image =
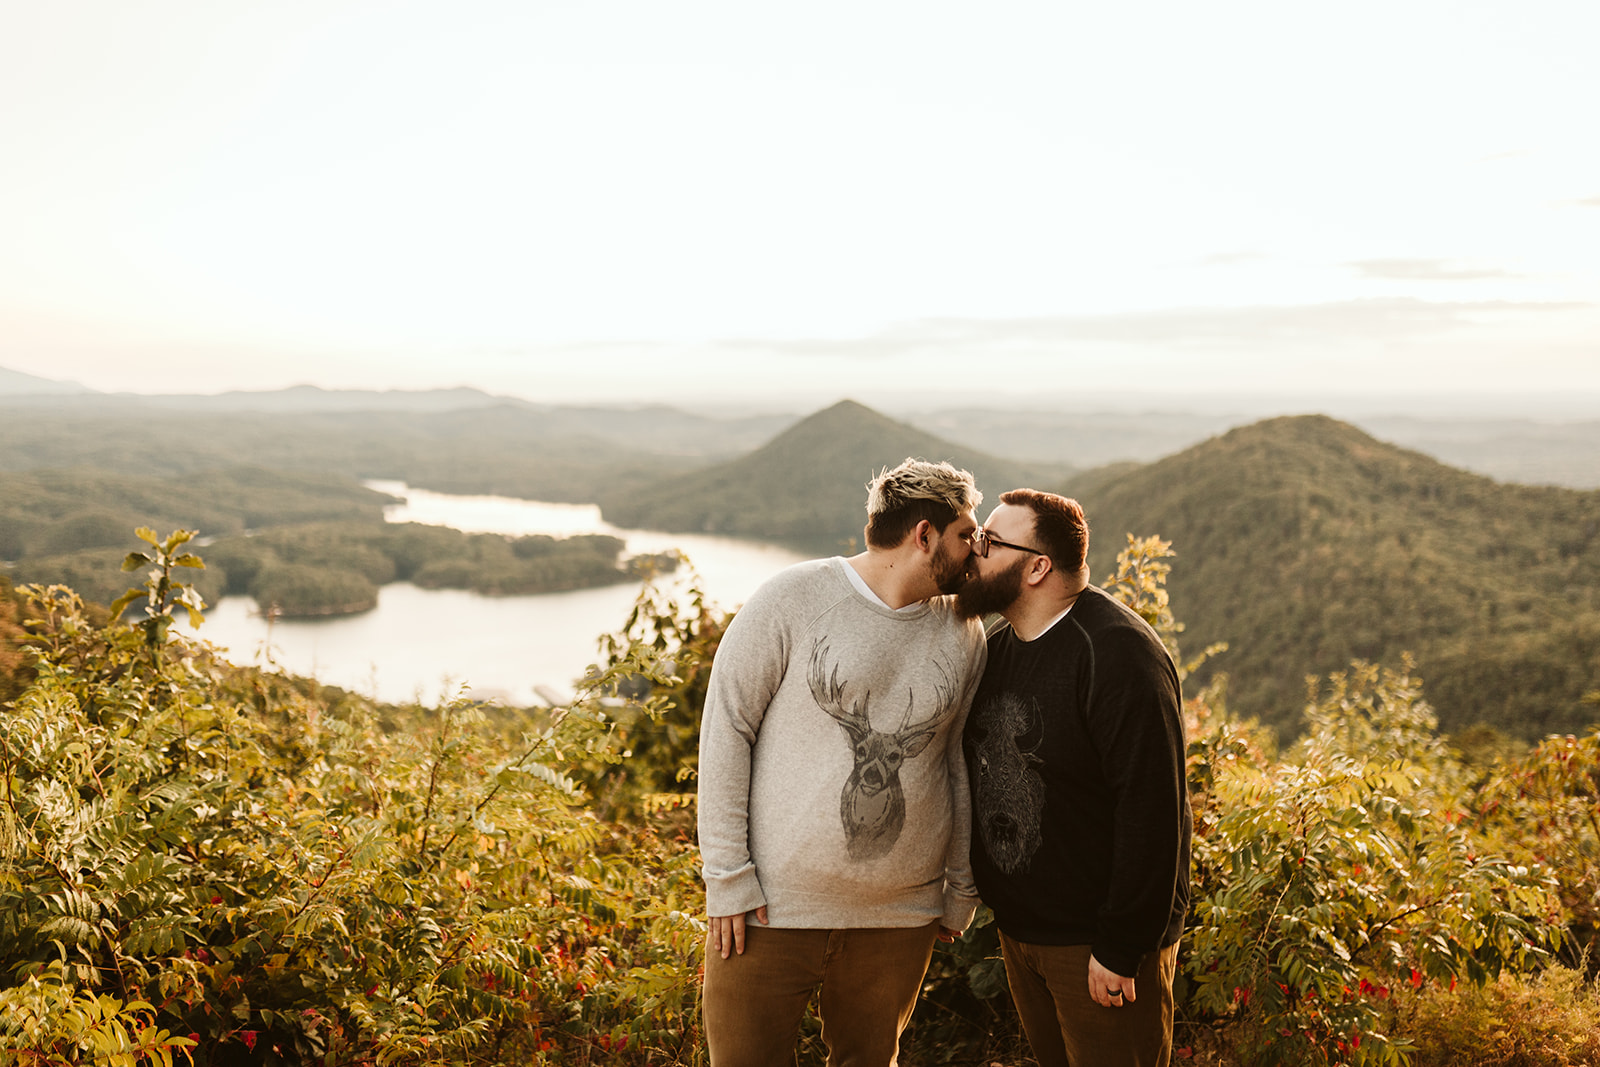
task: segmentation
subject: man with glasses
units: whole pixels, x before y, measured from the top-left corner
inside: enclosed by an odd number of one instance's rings
[[[972,794],[972,861],[980,896],[995,914],[1008,981],[1028,1040],[1041,1067],[1169,1064],[1177,948],[1188,908],[1191,817],[1187,798],[1179,678],[1170,656],[1147,622],[1088,581],[1088,525],[1076,500],[1022,488],[1007,493],[974,538],[974,571],[958,594],[958,611],[973,618],[996,613],[1005,619],[989,637],[986,669],[965,728],[964,745]]]
[[[702,1009],[712,1067],[767,1067],[792,1063],[800,1024],[810,998],[817,992],[830,1063],[892,1066],[937,938],[950,941],[966,928],[977,906],[969,859],[969,792],[961,744],[962,728],[982,667],[985,646],[980,624],[957,616],[951,599],[966,577],[980,496],[970,474],[947,464],[908,459],[869,484],[864,553],[796,564],[764,583],[733,618],[716,653],[701,725],[699,767],[699,832],[709,920]]]

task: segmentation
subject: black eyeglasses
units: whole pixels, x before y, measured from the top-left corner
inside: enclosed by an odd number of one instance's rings
[[[984,527],[980,527],[969,536],[973,552],[981,558],[988,558],[991,544],[1044,556],[1048,554],[1030,547],[1005,541],[993,536]]]

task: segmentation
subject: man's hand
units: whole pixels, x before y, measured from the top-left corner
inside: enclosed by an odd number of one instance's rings
[[[961,931],[955,930],[941,925],[937,937],[940,942],[951,943],[958,939],[961,935]]]
[[[1118,975],[1106,968],[1091,954],[1088,966],[1088,987],[1091,998],[1098,1004],[1105,1007],[1119,1007],[1136,1000],[1135,982],[1133,978]]]
[[[720,954],[723,959],[727,959],[734,953],[743,954],[745,947],[745,932],[747,919],[752,918],[763,925],[768,925],[767,907],[764,905],[748,913],[729,916],[713,917],[709,918],[709,942],[711,950]]]

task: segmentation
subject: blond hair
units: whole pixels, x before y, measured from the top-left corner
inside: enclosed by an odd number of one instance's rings
[[[946,462],[936,463],[909,457],[892,469],[885,468],[868,485],[866,542],[871,547],[892,548],[901,544],[921,520],[927,519],[940,533],[957,517],[975,509],[983,499],[971,474]]]

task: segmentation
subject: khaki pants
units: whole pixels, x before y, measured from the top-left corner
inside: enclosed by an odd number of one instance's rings
[[[1119,1007],[1101,1007],[1090,998],[1088,987],[1089,946],[1043,946],[1014,941],[1001,932],[1001,944],[1007,978],[1026,1035],[1040,1067],[1167,1067],[1171,1057],[1173,1018],[1173,983],[1178,945],[1147,954],[1135,979],[1136,1002]]]
[[[746,951],[726,959],[707,948],[703,1005],[705,1029],[712,1067],[792,1067],[800,1024],[809,1001],[820,988],[819,1008],[830,1067],[894,1067],[899,1038],[911,1015],[931,956],[940,921],[925,926],[906,929],[772,929],[752,922],[746,925]]]

